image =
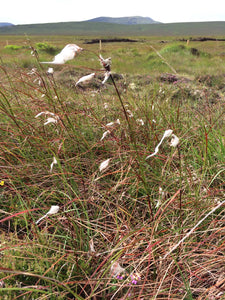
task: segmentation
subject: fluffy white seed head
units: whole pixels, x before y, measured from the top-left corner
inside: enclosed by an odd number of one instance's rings
[[[174,130],[169,129],[165,131],[163,136],[164,138],[169,137],[172,135],[173,131]]]
[[[144,125],[144,121],[141,119],[137,119],[136,121],[139,125],[143,126]]]
[[[100,62],[103,67],[104,67],[106,71],[110,71],[111,65],[111,57],[104,59],[100,53],[99,58]]]
[[[118,262],[114,262],[111,266],[110,270],[110,274],[114,277],[115,277],[120,274],[126,271],[125,270],[125,269],[121,267],[119,263]]]
[[[53,74],[54,73],[54,69],[50,67],[49,69],[48,67],[47,74]]]
[[[179,143],[179,138],[174,134],[172,134],[172,138],[170,142],[170,146],[172,147],[176,147]]]
[[[71,60],[75,57],[77,53],[81,52],[84,49],[74,44],[68,44],[62,49],[60,53],[55,56],[53,61],[51,62],[43,62],[41,63],[56,64],[63,64],[70,60]]]
[[[100,140],[101,141],[111,132],[108,130],[104,132]]]
[[[88,75],[82,77],[77,81],[76,86],[81,83],[85,83],[90,81],[91,80],[95,77],[96,73],[92,73]]]
[[[107,168],[109,164],[110,160],[110,158],[106,160],[101,163],[99,167],[99,171],[101,172]]]
[[[154,153],[153,153],[150,155],[145,158],[147,159],[157,154],[159,150],[159,147],[162,143],[164,139],[171,136],[173,131],[174,130],[169,129],[165,131],[163,135],[163,136],[158,144],[155,149]]]
[[[104,78],[102,82],[103,86],[109,78],[111,74],[112,73],[107,71],[105,74]]]
[[[54,117],[48,117],[46,122],[43,124],[46,125],[50,123],[57,123],[58,122],[58,118]]]
[[[110,122],[105,125],[106,127],[110,127],[116,124],[119,124],[120,126],[120,120],[118,119],[114,122]]]
[[[54,165],[57,164],[57,161],[55,157],[53,157],[53,160],[50,166],[50,174],[52,172],[53,168]]]
[[[51,206],[50,210],[46,213],[49,215],[50,215],[58,213],[59,210],[59,206],[57,205],[52,205],[54,206]]]
[[[58,205],[55,205],[51,206],[50,210],[43,216],[35,222],[37,223],[35,224],[38,224],[41,220],[45,218],[49,215],[52,215],[58,213],[59,209],[59,206]]]
[[[34,117],[36,118],[44,114],[44,115],[48,115],[55,116],[55,114],[51,112],[47,111],[44,111],[39,113]]]

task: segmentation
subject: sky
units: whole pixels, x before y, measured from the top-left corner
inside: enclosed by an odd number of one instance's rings
[[[102,0],[40,0],[36,1],[28,0],[3,0],[1,5],[0,14],[0,22],[8,22],[16,25],[21,24],[29,24],[46,23],[59,22],[82,21],[102,16],[111,17],[121,17],[136,16],[149,17],[153,19],[164,23],[183,22],[216,21],[225,21],[225,0],[188,0],[184,1],[180,0],[117,0],[110,1]]]

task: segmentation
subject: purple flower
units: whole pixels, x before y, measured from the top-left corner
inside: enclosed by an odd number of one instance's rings
[[[137,284],[137,280],[132,280],[132,282],[131,283],[136,285]]]

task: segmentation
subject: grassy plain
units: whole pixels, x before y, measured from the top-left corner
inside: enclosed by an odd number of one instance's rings
[[[225,299],[225,227],[224,220],[225,206],[225,113],[225,43],[221,41],[193,42],[179,41],[177,37],[138,37],[137,42],[102,43],[101,52],[98,44],[85,44],[94,37],[86,36],[32,36],[28,39],[23,36],[0,36],[0,132],[0,156],[1,174],[0,183],[1,217],[0,222],[1,240],[0,294],[3,299],[184,299]],[[39,62],[52,60],[54,55],[36,48],[39,42],[55,47],[56,53],[69,43],[75,43],[86,49],[64,65],[54,67],[53,76],[46,73],[49,66]],[[104,74],[97,58],[100,52],[104,58],[112,57],[112,78],[102,85]],[[172,136],[166,137],[160,145],[157,154],[146,159],[154,151],[164,134],[170,128],[179,139],[179,144],[173,148],[170,144]],[[86,85],[75,86],[79,77],[96,71],[95,79]],[[47,216],[36,225],[36,221],[48,212],[52,205],[59,205],[58,213]],[[100,172],[99,165],[109,158],[109,165]],[[36,56],[32,56],[30,46],[37,50]],[[53,116],[57,121],[43,125]],[[21,47],[4,47],[12,45]],[[56,163],[52,164],[55,156]]]
[[[225,21],[211,22],[201,22],[179,23],[142,24],[130,25],[126,25],[97,22],[89,22],[86,21],[82,22],[68,22],[52,23],[38,24],[18,25],[10,27],[4,27],[0,28],[0,35],[22,35],[26,34],[30,36],[33,35],[59,35],[82,36],[86,35],[91,36],[95,35],[100,36],[149,36],[149,37],[156,36],[199,36],[224,36],[225,26]]]

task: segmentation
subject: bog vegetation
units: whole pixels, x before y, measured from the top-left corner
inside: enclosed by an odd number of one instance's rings
[[[1,250],[0,283],[0,294],[2,299],[184,299],[225,299],[225,226],[224,221],[225,205],[225,84],[225,44],[221,41],[193,42],[177,41],[173,38],[141,38],[135,43],[86,44],[88,37],[30,37],[1,37],[0,96],[0,198],[1,202],[0,235]],[[68,43],[74,43],[85,49],[64,65],[47,65],[40,62],[49,61]],[[111,74],[103,85],[106,70],[99,60],[100,53],[103,59],[111,58]],[[93,73],[87,82],[77,80]]]
[[[224,36],[225,26],[225,21],[207,22],[191,22],[187,23],[147,24],[136,24],[130,25],[111,23],[111,22],[116,21],[116,18],[110,18],[110,22],[92,22],[85,21],[81,22],[62,22],[56,23],[34,24],[30,24],[10,26],[5,26],[0,28],[0,35],[22,35],[26,34],[30,36],[33,35],[56,35],[54,34],[65,36],[65,35],[88,36],[117,36],[150,36],[148,37],[157,36],[184,36],[188,35],[195,36]]]

